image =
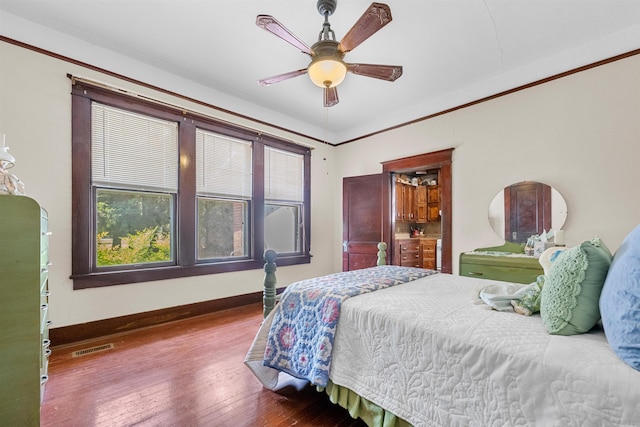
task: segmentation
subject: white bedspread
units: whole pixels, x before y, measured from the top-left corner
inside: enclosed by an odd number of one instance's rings
[[[330,377],[334,383],[344,386],[417,426],[640,426],[640,373],[620,361],[609,347],[601,330],[577,336],[551,336],[545,330],[538,315],[528,316],[490,310],[487,306],[473,304],[472,296],[485,281],[464,277],[439,274],[394,287],[348,299],[343,305],[335,339]],[[260,367],[261,330],[247,357],[246,363],[268,388],[278,388],[278,373]]]

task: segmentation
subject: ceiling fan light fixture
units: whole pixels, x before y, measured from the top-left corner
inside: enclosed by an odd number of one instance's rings
[[[313,58],[308,68],[308,74],[312,82],[316,85],[322,88],[330,88],[335,87],[343,81],[347,72],[347,66],[343,60],[344,54],[338,48],[338,42],[331,40],[320,40],[312,46]]]
[[[312,82],[316,85],[322,88],[328,88],[338,86],[344,79],[347,72],[347,65],[340,59],[332,56],[330,57],[323,57],[312,61],[308,68],[308,74]]]

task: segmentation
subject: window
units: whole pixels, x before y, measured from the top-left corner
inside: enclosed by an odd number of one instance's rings
[[[265,245],[279,253],[295,253],[301,250],[303,242],[303,220],[302,212],[304,197],[304,157],[298,154],[276,149],[271,147],[265,147],[264,169],[265,175]]]
[[[172,107],[75,80],[72,91],[73,233],[72,277],[75,289],[260,268],[264,266],[263,253],[266,248],[277,250],[279,266],[310,262],[309,239],[310,149]]]
[[[196,184],[198,212],[198,261],[230,257],[247,257],[250,252],[250,235],[248,231],[250,203],[252,196],[252,146],[250,142],[230,138],[200,129],[196,129]]]
[[[173,247],[173,195],[138,191],[130,191],[96,188],[96,227],[97,233],[96,240],[96,269],[129,265],[134,266],[145,266],[149,263],[171,263],[175,258]]]
[[[158,119],[107,106],[97,102],[91,102],[91,165],[92,183],[95,199],[96,225],[96,270],[105,267],[141,266],[153,263],[171,263],[175,258],[172,242],[174,234],[174,206],[178,188],[178,126],[176,122]]]

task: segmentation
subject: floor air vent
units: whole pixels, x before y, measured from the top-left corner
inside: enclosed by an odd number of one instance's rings
[[[107,343],[109,344],[105,344],[87,348],[85,349],[74,351],[72,354],[73,357],[79,357],[98,352],[106,351],[114,348],[114,345],[111,343]]]

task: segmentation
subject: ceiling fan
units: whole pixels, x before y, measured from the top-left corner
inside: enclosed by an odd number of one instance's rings
[[[387,24],[392,20],[390,9],[388,5],[380,3],[372,3],[339,43],[335,39],[335,32],[331,29],[328,18],[336,10],[337,0],[318,0],[317,5],[318,12],[324,16],[324,22],[317,41],[310,48],[274,18],[269,15],[258,15],[256,19],[256,25],[284,40],[312,58],[307,68],[297,70],[258,80],[259,86],[266,86],[308,73],[313,83],[324,89],[324,107],[330,107],[336,105],[339,101],[336,87],[343,81],[347,72],[388,81],[394,81],[402,75],[402,66],[345,63],[343,59],[345,54],[352,50]]]

